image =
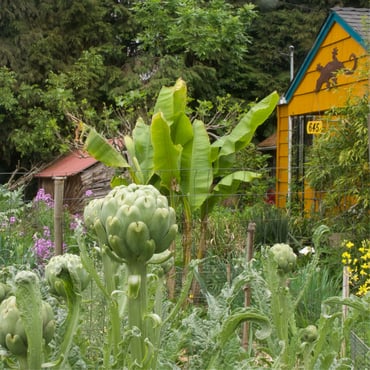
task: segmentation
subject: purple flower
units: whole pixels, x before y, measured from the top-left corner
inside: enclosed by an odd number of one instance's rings
[[[35,202],[43,202],[50,208],[52,208],[54,206],[54,202],[52,197],[50,194],[46,193],[45,194],[45,189],[41,188],[40,188],[37,193],[35,198]]]
[[[46,260],[50,258],[52,255],[54,248],[54,244],[50,239],[40,238],[39,238],[36,233],[33,237],[34,241],[34,245],[32,246],[32,250],[35,255],[41,262]]]
[[[49,238],[51,234],[50,231],[49,227],[47,226],[43,226],[43,236],[47,238]]]
[[[94,196],[93,195],[93,194],[92,190],[88,190],[85,192],[85,196],[88,197]]]
[[[81,225],[82,219],[82,218],[80,214],[76,214],[72,216],[72,219],[70,223],[70,230],[76,230],[79,225],[80,223]]]
[[[14,224],[16,221],[16,217],[15,216],[11,216],[9,219],[9,223],[12,224]]]

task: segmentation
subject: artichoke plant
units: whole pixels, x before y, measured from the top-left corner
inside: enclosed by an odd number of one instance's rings
[[[52,257],[45,268],[45,277],[50,287],[50,291],[66,300],[68,309],[68,313],[65,320],[66,326],[63,340],[59,348],[58,358],[60,359],[61,363],[59,367],[61,369],[65,368],[68,355],[79,322],[80,310],[83,290],[87,287],[90,281],[90,276],[82,265],[80,257],[76,255],[66,253],[66,254]]]
[[[2,301],[0,305],[0,345],[8,350],[17,357],[21,369],[38,369],[42,366],[44,354],[44,345],[50,342],[54,334],[55,326],[54,315],[51,306],[46,302],[42,300],[38,278],[36,274],[30,271],[19,271],[15,278],[15,294]]]
[[[10,297],[4,300],[0,305],[0,345],[7,349],[16,356],[27,356],[27,337],[21,315],[21,313],[17,306],[16,297],[11,295]],[[47,345],[50,342],[54,335],[55,327],[54,314],[50,305],[46,302],[42,300],[42,335]]]
[[[162,263],[170,258],[171,254],[168,249],[175,238],[177,231],[176,217],[174,209],[169,206],[167,198],[151,185],[145,185],[129,184],[131,185],[114,187],[105,198],[92,200],[85,208],[84,213],[85,225],[95,234],[101,247],[104,265],[107,254],[113,263],[125,263],[127,270],[127,294],[128,326],[132,336],[129,348],[131,359],[131,363],[142,368],[154,368],[156,355],[151,349],[157,349],[161,318],[156,314],[147,312],[147,263]],[[115,310],[115,304],[111,304],[112,328],[112,341],[117,343],[117,336],[113,329],[119,327]],[[113,284],[108,283],[113,281],[108,266],[104,269],[108,286],[110,284],[109,291],[113,294]],[[113,352],[117,352],[116,348]]]
[[[45,276],[52,293],[55,293],[66,298],[68,294],[68,289],[67,285],[69,284],[74,293],[80,294],[87,286],[90,281],[90,276],[84,268],[82,264],[79,256],[67,253],[65,254],[52,257],[45,268]]]

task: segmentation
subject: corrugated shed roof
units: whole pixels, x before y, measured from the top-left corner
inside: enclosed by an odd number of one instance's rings
[[[90,156],[86,152],[79,150],[75,150],[68,155],[61,158],[57,160],[34,176],[37,177],[67,177],[72,176],[85,170],[98,162],[96,159]]]
[[[370,37],[370,8],[356,8],[348,7],[344,8],[338,7],[331,9],[340,17],[356,32],[362,36],[365,41]]]
[[[261,150],[271,150],[276,149],[277,134],[276,132],[258,144],[257,147]]]

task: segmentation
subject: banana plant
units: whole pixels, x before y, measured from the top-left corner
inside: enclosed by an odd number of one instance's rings
[[[88,133],[85,143],[85,150],[98,160],[110,166],[128,169],[132,181],[139,184],[151,184],[169,194],[171,206],[175,207],[177,198],[182,202],[184,212],[183,243],[183,263],[186,267],[191,260],[192,234],[192,219],[195,211],[201,210],[201,233],[205,234],[208,214],[217,203],[234,192],[242,182],[249,182],[259,177],[257,173],[250,171],[233,171],[232,168],[235,164],[235,154],[249,144],[256,130],[269,116],[275,108],[279,97],[275,91],[253,106],[242,118],[230,133],[211,143],[204,122],[199,120],[191,121],[186,114],[187,94],[187,85],[182,79],[178,79],[173,87],[162,87],[156,102],[150,126],[138,121],[132,135],[124,137],[126,153],[122,155],[93,129],[85,126]],[[202,258],[205,251],[205,238],[201,236],[201,242],[196,257]],[[125,179],[121,176],[113,179],[113,185],[124,183]]]

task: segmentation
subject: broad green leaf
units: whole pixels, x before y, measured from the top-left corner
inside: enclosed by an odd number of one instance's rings
[[[175,86],[167,87],[162,87],[156,102],[154,109],[154,113],[162,112],[163,115],[169,124],[170,126],[179,115],[184,113],[186,105],[187,99],[187,89],[186,84],[181,78],[176,81]]]
[[[121,154],[111,145],[93,128],[89,128],[89,133],[87,137],[84,145],[84,149],[93,157],[104,164],[111,167],[120,168],[125,168],[129,167],[129,165]]]
[[[235,192],[239,186],[241,182],[247,183],[257,178],[261,178],[261,175],[255,172],[251,171],[237,171],[222,178],[217,184],[214,188],[214,193],[221,193],[226,195],[231,194]]]
[[[171,127],[171,136],[175,144],[179,144],[184,147],[187,143],[192,140],[194,135],[193,130],[192,124],[190,120],[185,114],[182,114],[178,116],[176,120]]]
[[[275,108],[279,99],[277,92],[273,92],[255,105],[245,114],[229,135],[220,138],[220,139],[213,143],[213,147],[220,148],[218,158],[232,154],[240,150],[250,143],[256,129],[268,118]]]
[[[225,346],[227,342],[242,322],[247,321],[251,321],[257,323],[260,327],[260,329],[256,331],[255,336],[260,340],[266,339],[271,333],[271,325],[269,320],[266,316],[255,310],[251,309],[244,309],[231,315],[223,322],[221,330],[218,337],[219,345],[221,348]]]
[[[126,135],[125,137],[124,135],[124,141],[128,156],[130,164],[130,173],[132,178],[135,183],[140,184],[144,184],[144,179],[140,164],[139,163],[136,156],[135,145],[134,141],[133,140],[130,136]]]
[[[164,119],[162,113],[157,113],[152,117],[151,131],[151,135],[153,148],[154,170],[161,178],[161,185],[164,186],[171,191],[180,184],[180,161],[182,149],[181,145],[174,145],[171,138],[169,125]]]
[[[237,171],[224,177],[218,182],[214,188],[212,193],[203,204],[201,208],[201,214],[203,215],[208,214],[212,211],[213,207],[217,204],[223,199],[230,195],[235,194],[241,182],[248,183],[255,179],[260,177],[260,174],[250,171]]]
[[[189,198],[189,203],[192,211],[193,211],[199,208],[208,196],[213,179],[212,167],[210,157],[210,144],[209,137],[203,122],[196,119],[193,124],[194,137],[192,142],[183,149],[181,168],[181,189],[183,194]]]
[[[135,154],[139,163],[143,177],[143,183],[147,184],[153,175],[154,171],[153,156],[153,148],[151,138],[150,126],[146,124],[141,120],[138,120],[135,127],[133,131],[133,138],[135,146]]]

